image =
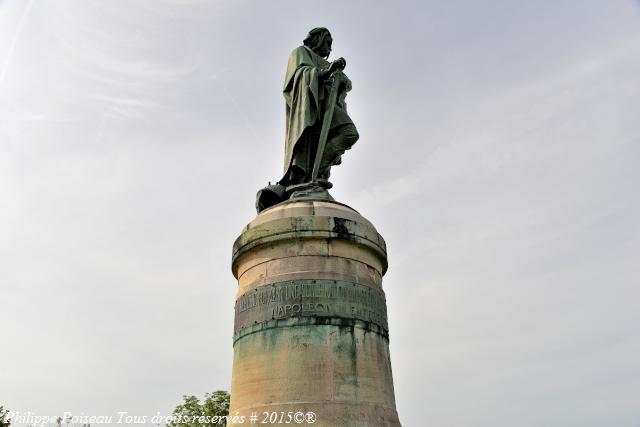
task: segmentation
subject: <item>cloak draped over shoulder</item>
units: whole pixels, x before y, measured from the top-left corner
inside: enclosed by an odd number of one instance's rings
[[[292,51],[288,63],[283,91],[286,103],[286,130],[284,172],[286,174],[292,162],[294,149],[305,129],[316,124],[320,112],[321,98],[324,94],[323,85],[319,83],[319,72],[331,64],[302,45]]]

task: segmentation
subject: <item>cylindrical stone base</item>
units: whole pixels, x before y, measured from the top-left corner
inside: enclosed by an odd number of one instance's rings
[[[238,282],[235,311],[234,348],[230,416],[244,416],[244,423],[229,422],[231,426],[248,424],[250,416],[257,415],[257,423],[277,417],[279,421],[313,412],[316,422],[297,424],[323,427],[398,426],[388,345],[388,329],[385,297],[382,288],[382,279],[387,267],[385,243],[372,224],[351,208],[335,202],[297,201],[278,205],[264,211],[246,227],[234,244],[232,270]]]

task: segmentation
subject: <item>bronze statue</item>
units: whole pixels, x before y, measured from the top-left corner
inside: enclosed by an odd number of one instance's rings
[[[332,166],[340,164],[342,154],[358,140],[359,135],[346,110],[345,96],[352,87],[351,82],[342,71],[347,64],[343,57],[331,62],[327,60],[331,50],[333,40],[329,31],[325,28],[313,28],[303,42],[303,45],[294,49],[289,58],[283,91],[286,104],[286,125],[284,175],[277,184],[268,186],[258,192],[256,207],[258,212],[280,202],[293,198],[313,195],[322,199],[332,199],[327,190],[333,186],[328,180]]]

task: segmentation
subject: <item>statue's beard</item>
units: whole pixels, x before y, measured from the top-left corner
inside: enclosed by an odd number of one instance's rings
[[[325,59],[329,59],[328,58],[330,54],[330,52],[329,52],[325,54],[322,53],[324,52],[320,52],[316,50],[313,51],[319,56]]]

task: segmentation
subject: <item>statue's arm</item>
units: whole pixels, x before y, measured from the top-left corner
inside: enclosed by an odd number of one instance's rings
[[[343,75],[344,83],[344,88],[345,92],[348,92],[352,90],[352,83],[350,79],[345,75]]]
[[[343,70],[346,66],[346,61],[341,57],[331,63],[328,68],[320,69],[318,74],[320,79],[325,79],[330,76],[333,72],[340,70]]]

